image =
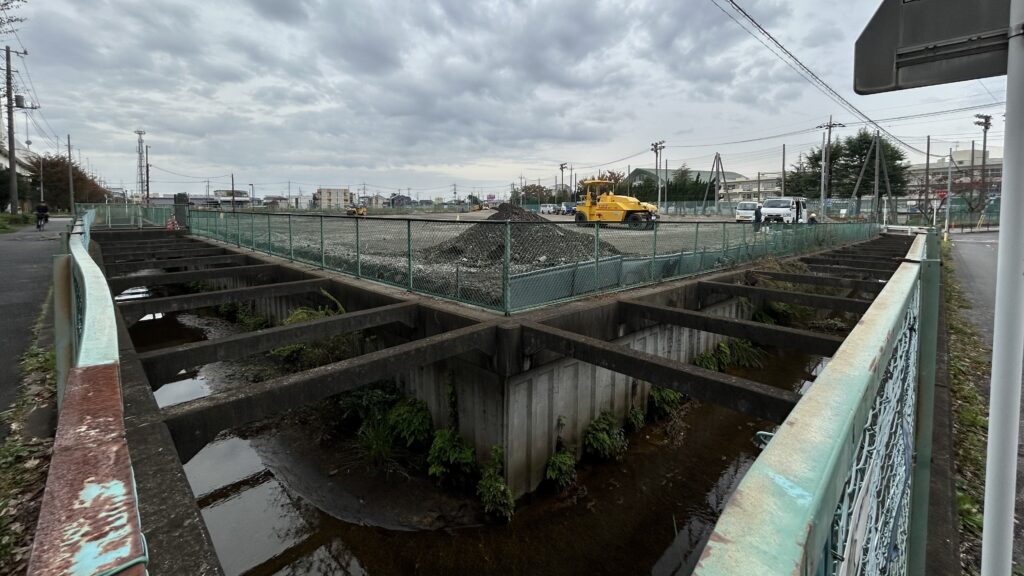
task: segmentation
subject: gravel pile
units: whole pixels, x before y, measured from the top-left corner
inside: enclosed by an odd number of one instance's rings
[[[501,204],[493,215],[488,217],[488,221],[537,223],[511,226],[511,262],[515,264],[529,264],[539,266],[551,266],[594,258],[594,236],[570,229],[567,225],[555,224],[536,214],[508,204]],[[438,263],[460,261],[470,265],[483,266],[499,263],[504,259],[505,227],[499,224],[481,224],[471,226],[458,236],[427,249],[423,253],[427,259]],[[600,245],[602,256],[621,254],[612,244],[602,241]]]

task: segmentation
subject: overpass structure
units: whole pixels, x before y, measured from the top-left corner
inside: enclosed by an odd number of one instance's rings
[[[870,566],[901,574],[912,546],[922,542],[926,524],[930,429],[928,404],[933,386],[937,281],[933,235],[906,230],[896,234],[850,229],[831,235],[825,227],[783,230],[776,234],[837,240],[837,244],[774,240],[812,272],[795,274],[764,266],[760,258],[773,255],[767,238],[744,243],[743,267],[715,258],[714,273],[667,280],[653,271],[643,286],[512,315],[417,294],[415,284],[375,283],[329,271],[322,236],[319,262],[286,258],[294,252],[257,255],[258,244],[242,247],[242,221],[217,217],[234,242],[208,241],[184,232],[146,228],[165,221],[162,213],[120,226],[88,210],[68,239],[68,252],[56,265],[60,423],[30,571],[34,574],[222,574],[222,568],[181,465],[221,433],[388,377],[428,404],[435,419],[444,418],[446,389],[451,386],[459,393],[459,430],[483,457],[494,444],[504,447],[506,482],[517,496],[536,488],[559,435],[576,444],[586,424],[604,410],[624,419],[631,406],[645,404],[651,385],[663,386],[779,425],[776,434],[727,504],[696,571],[701,574],[774,573],[815,574]],[[352,358],[166,407],[157,405],[153,392],[183,370],[212,361],[240,358],[286,345],[359,332],[374,334],[377,345]],[[805,395],[695,366],[689,361],[729,336],[832,358]],[[138,352],[128,328],[147,316],[240,302],[249,302],[275,326],[216,339]],[[861,322],[846,336],[755,322],[753,311],[771,301],[857,315]],[[346,314],[297,324],[282,324],[293,307],[323,305],[328,296],[344,305]],[[182,284],[201,281],[208,289],[195,293],[113,301],[127,289]],[[654,250],[648,270],[668,270]]]

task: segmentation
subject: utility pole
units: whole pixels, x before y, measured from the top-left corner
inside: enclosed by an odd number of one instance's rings
[[[149,145],[146,145],[145,150],[145,159],[146,163],[145,178],[146,204],[148,205],[150,202],[150,164],[148,158],[148,154],[150,147]]]
[[[651,149],[655,155],[655,173],[657,184],[657,204],[660,211],[661,199],[661,187],[662,185],[659,173],[660,167],[660,158],[661,152],[664,148],[664,139],[651,143]]]
[[[786,194],[786,146],[784,143],[782,146],[782,167],[781,190],[781,195],[784,197]],[[760,193],[759,198],[760,200]]]
[[[73,181],[72,147],[71,147],[70,134],[67,137],[68,163],[69,193],[70,206],[73,219],[75,215],[75,199]]]
[[[991,115],[983,114],[976,114],[975,117],[980,119],[974,123],[983,128],[982,164],[981,169],[981,185],[983,197],[987,199],[988,191],[986,181],[987,147],[987,133],[991,126]],[[973,153],[972,155],[972,164],[973,162]]]
[[[880,207],[879,202],[879,187],[880,165],[880,154],[877,152],[881,144],[878,131],[876,129],[875,140],[875,156],[874,179],[874,196],[872,208],[875,215],[874,221],[878,223],[879,217],[879,211]]]
[[[17,180],[15,143],[14,136],[14,122],[13,118],[14,102],[11,57],[11,48],[7,45],[5,49],[6,59],[6,85],[7,107],[8,135],[9,174],[10,196],[10,211],[13,215],[18,212],[18,203]]]
[[[39,177],[40,183],[40,203],[45,202],[44,197],[44,169],[43,158],[41,154],[39,159],[40,165]]]
[[[932,209],[931,205],[930,192],[930,135],[928,135],[926,139],[926,164],[925,168],[924,193],[925,202],[924,207],[926,211],[930,212]]]
[[[145,176],[146,166],[145,146],[143,137],[146,133],[144,129],[140,128],[133,132],[138,135],[137,144],[137,166],[136,185],[140,197],[145,196],[145,186],[146,180]]]
[[[561,178],[561,186],[563,192],[565,187],[564,182],[564,173],[566,169],[568,163],[562,162],[559,167]]]
[[[950,206],[952,198],[952,190],[953,186],[952,171],[953,164],[952,147],[949,150],[947,173],[946,207],[944,233],[944,241],[948,241],[950,214]]]
[[[831,138],[833,127],[845,127],[843,123],[834,122],[830,114],[828,123],[818,126],[818,128],[827,128],[827,133],[822,151],[822,174],[821,197],[820,207],[823,221],[827,221],[828,217],[826,207],[826,196],[830,194],[829,185],[831,178],[830,170],[831,158],[831,147],[832,143]]]

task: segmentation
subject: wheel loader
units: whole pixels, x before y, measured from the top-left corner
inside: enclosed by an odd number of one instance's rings
[[[594,222],[623,224],[632,229],[651,229],[658,218],[656,205],[640,201],[635,197],[613,194],[614,183],[607,180],[583,180],[584,190],[576,207],[575,222],[581,226]]]
[[[356,216],[365,217],[367,214],[367,208],[364,206],[354,206],[349,206],[346,210],[346,215],[351,216]]]

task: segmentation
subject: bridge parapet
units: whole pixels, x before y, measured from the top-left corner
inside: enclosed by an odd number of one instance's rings
[[[96,218],[95,210],[86,211],[67,239],[67,253],[55,261],[55,322],[57,330],[58,379],[57,386],[59,417],[56,438],[28,573],[48,576],[71,575],[144,574],[148,556],[139,518],[132,466],[125,436],[116,323],[112,299],[103,272],[89,254],[90,230]]]
[[[935,326],[938,312],[937,240],[933,231],[918,235],[903,262],[820,375],[773,436],[728,501],[703,552],[695,574],[707,576],[742,574],[894,574],[919,573],[927,527],[928,472],[930,464],[931,412],[934,395]]]

